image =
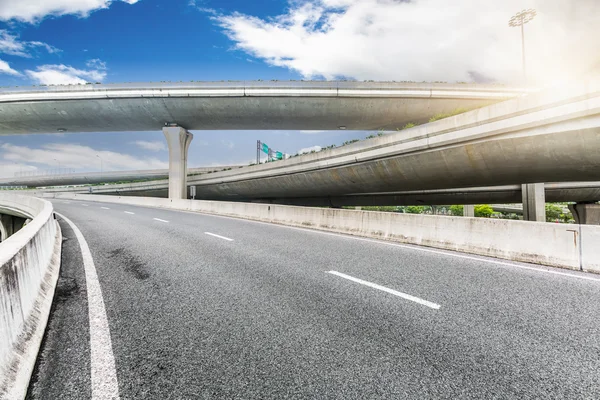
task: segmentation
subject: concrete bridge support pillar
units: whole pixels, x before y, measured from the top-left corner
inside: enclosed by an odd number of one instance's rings
[[[18,217],[10,215],[0,214],[0,242],[4,241],[22,228],[26,222],[25,218]]]
[[[463,208],[463,216],[468,217],[475,217],[474,205],[464,205]]]
[[[580,203],[576,204],[569,205],[569,208],[574,218],[576,223],[580,224],[593,225],[600,225],[600,204],[594,203]]]
[[[163,127],[163,133],[167,141],[169,150],[169,199],[187,199],[187,158],[189,146],[194,136],[184,128],[176,126]]]
[[[522,184],[523,219],[530,221],[546,222],[545,205],[545,192],[544,183],[535,183],[531,184]]]

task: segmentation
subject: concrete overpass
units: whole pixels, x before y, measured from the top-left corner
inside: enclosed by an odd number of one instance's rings
[[[100,172],[91,172],[60,174],[44,174],[0,179],[0,186],[17,186],[34,187],[57,186],[79,185],[105,183],[110,183],[122,181],[153,180],[159,180],[168,178],[169,173],[169,169],[159,169],[155,170],[108,171]],[[188,168],[188,175],[192,175],[219,171],[229,168],[239,168],[239,165],[215,166]]]
[[[543,220],[544,189],[539,182],[598,181],[597,169],[600,164],[600,114],[600,95],[598,81],[592,80],[521,97],[421,126],[346,146],[273,163],[194,177],[188,182],[195,186],[198,198],[221,200],[339,197],[351,195],[527,184],[521,191],[524,203],[532,202],[527,210],[535,210],[528,219]],[[2,93],[0,97],[0,115],[5,116],[0,132],[22,133],[56,129],[77,130],[112,130],[147,129],[154,123],[168,123],[164,130],[170,149],[169,197],[174,198],[186,197],[185,171],[188,146],[192,137],[181,125],[187,128],[228,129],[244,127],[250,129],[365,129],[398,127],[407,122],[424,120],[435,112],[475,103],[483,104],[518,94],[519,90],[455,85],[414,85],[379,83],[309,83],[245,84],[239,87],[215,84],[200,84],[196,87],[134,88],[85,86]],[[103,125],[96,116],[114,119]]]
[[[14,134],[72,132],[139,131],[163,129],[170,151],[170,197],[175,198],[185,197],[185,181],[187,162],[187,150],[193,136],[185,130],[235,129],[363,130],[398,129],[410,122],[423,123],[435,114],[451,112],[458,108],[470,108],[480,107],[525,93],[523,89],[484,85],[417,84],[386,82],[272,82],[215,82],[148,84],[54,86],[0,89],[0,134]]]
[[[377,82],[306,82],[302,81],[280,82],[241,82],[154,83],[25,87],[0,89],[0,135],[37,133],[145,131],[157,130],[169,123],[175,123],[190,130],[339,130],[395,130],[410,122],[423,123],[436,113],[450,112],[458,108],[471,108],[480,107],[523,94],[525,89],[491,85]]]
[[[239,201],[306,206],[316,206],[337,208],[347,206],[391,206],[414,205],[473,204],[505,204],[520,203],[522,199],[522,185],[505,185],[501,186],[493,186],[441,189],[387,192],[359,193],[336,196],[304,197],[292,197],[262,198],[257,196],[253,197],[235,199]],[[37,194],[50,193],[82,193],[168,198],[168,179],[137,182],[104,185],[91,187],[85,186],[62,188],[49,188],[33,192]],[[546,202],[567,202],[590,203],[600,201],[600,181],[588,182],[553,182],[544,184]],[[194,186],[194,182],[188,182],[188,188]]]

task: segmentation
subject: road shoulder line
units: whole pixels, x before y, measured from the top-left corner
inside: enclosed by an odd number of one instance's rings
[[[82,233],[72,221],[60,213],[55,213],[60,217],[70,226],[76,236],[80,246],[84,267],[86,283],[89,315],[91,378],[92,400],[106,399],[119,399],[119,393],[115,362],[106,310],[96,269],[89,247]]]

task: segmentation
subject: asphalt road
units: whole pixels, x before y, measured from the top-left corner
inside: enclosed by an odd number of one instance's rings
[[[50,321],[28,395],[32,399],[75,399],[102,398],[92,382],[112,370],[107,360],[113,355],[119,395],[121,399],[281,399],[285,398],[330,399],[534,399],[545,398],[600,399],[600,276],[521,264],[503,265],[483,257],[467,257],[454,253],[229,218],[113,204],[55,200],[55,209],[73,222],[87,240],[96,269],[108,323],[108,342],[98,341],[97,315],[88,315],[88,287],[81,248],[69,224],[60,220],[65,239],[60,282]],[[93,345],[107,351],[93,353]]]

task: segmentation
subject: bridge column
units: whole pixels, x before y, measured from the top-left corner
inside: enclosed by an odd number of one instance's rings
[[[167,141],[169,149],[169,199],[187,199],[187,158],[189,146],[194,136],[184,128],[177,126],[163,127],[163,133]]]
[[[522,191],[523,215],[523,220],[543,222],[546,222],[545,203],[545,192],[544,183],[535,183],[531,184],[522,184]]]
[[[463,208],[463,216],[468,217],[475,217],[475,209],[474,211],[475,206],[473,205],[464,205]]]
[[[568,206],[574,218],[576,223],[580,224],[593,225],[600,225],[600,204],[594,203],[580,203],[576,204],[572,204]]]

